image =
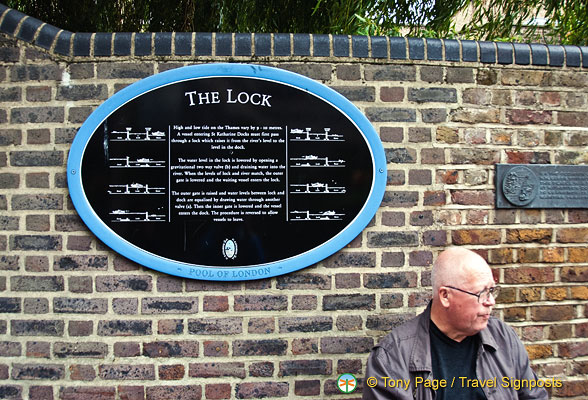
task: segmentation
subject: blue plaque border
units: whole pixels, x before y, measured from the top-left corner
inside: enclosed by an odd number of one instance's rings
[[[73,141],[68,159],[67,168],[68,185],[71,199],[80,217],[92,232],[109,247],[118,253],[148,268],[179,277],[216,281],[237,281],[259,279],[277,276],[293,272],[317,263],[338,251],[358,236],[374,217],[383,198],[387,179],[386,158],[382,144],[373,126],[355,105],[336,91],[316,81],[292,72],[271,67],[249,64],[225,64],[219,63],[188,66],[163,72],[141,80],[123,89],[108,99],[91,114],[80,128]],[[356,125],[366,141],[372,155],[373,180],[370,194],[366,200],[362,209],[348,226],[336,235],[313,249],[283,260],[255,266],[219,267],[190,264],[169,259],[147,251],[127,241],[111,230],[96,214],[85,195],[82,182],[81,167],[85,148],[98,126],[116,110],[141,95],[164,86],[187,80],[213,77],[246,77],[267,80],[291,86],[314,95],[338,109]]]

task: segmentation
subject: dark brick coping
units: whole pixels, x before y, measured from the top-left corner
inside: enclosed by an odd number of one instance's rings
[[[486,64],[509,64],[560,67],[579,67],[588,68],[588,47],[582,46],[532,44],[442,39],[431,39],[375,36],[356,36],[309,34],[196,33],[74,33],[60,29],[0,4],[0,32],[38,46],[56,54],[69,57],[115,57],[119,56],[150,57],[265,57],[357,59],[370,59],[374,61],[399,60],[417,60],[463,62],[478,62]]]

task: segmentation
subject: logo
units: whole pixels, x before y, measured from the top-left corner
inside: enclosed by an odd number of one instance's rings
[[[518,166],[511,169],[505,177],[502,184],[503,193],[507,200],[516,206],[524,206],[532,202],[537,195],[539,184],[539,182],[536,176],[530,169],[523,166]]]
[[[351,393],[356,390],[357,385],[357,381],[353,374],[346,373],[341,375],[340,375],[337,380],[337,386],[339,390],[343,393],[347,394]]]
[[[237,255],[238,247],[236,241],[233,239],[225,239],[223,242],[222,249],[222,253],[226,260],[227,259],[231,259],[231,260],[235,259]]]

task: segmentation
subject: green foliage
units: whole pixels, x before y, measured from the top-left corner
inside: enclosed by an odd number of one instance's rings
[[[410,36],[507,41],[541,41],[549,43],[588,45],[588,2],[584,0],[358,0],[76,0],[73,9],[71,0],[7,0],[6,4],[27,14],[64,29],[76,32],[126,31],[131,32],[187,31],[216,32],[260,32],[355,34],[397,36],[402,33]],[[465,13],[471,17],[462,29],[456,28],[455,17],[458,13]],[[529,20],[544,15],[548,22],[546,26],[527,25]]]

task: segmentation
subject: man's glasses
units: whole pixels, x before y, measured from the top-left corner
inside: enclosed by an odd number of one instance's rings
[[[466,293],[477,297],[480,304],[489,301],[491,295],[496,299],[499,293],[501,287],[497,286],[491,287],[483,290],[477,294],[454,287],[445,285],[445,287],[446,287]]]

